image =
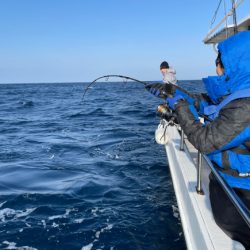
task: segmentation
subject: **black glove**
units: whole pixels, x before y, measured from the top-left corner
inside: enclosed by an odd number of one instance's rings
[[[175,92],[175,88],[176,89],[174,85],[170,84],[152,83],[154,84],[147,84],[145,87],[148,91],[157,97],[159,97],[165,99],[168,97],[172,97]]]

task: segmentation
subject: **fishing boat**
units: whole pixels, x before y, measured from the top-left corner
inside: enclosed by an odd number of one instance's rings
[[[249,211],[241,201],[234,191],[227,185],[218,173],[217,170],[206,156],[197,151],[188,140],[180,126],[172,120],[162,119],[156,131],[156,141],[164,146],[166,151],[168,163],[171,175],[176,197],[187,248],[192,250],[197,249],[245,249],[243,245],[227,236],[223,231],[216,223],[213,216],[209,195],[209,174],[212,172],[247,224],[250,228],[250,215]],[[250,30],[250,16],[237,25],[236,23],[223,29],[215,34],[209,33],[204,40],[204,43],[215,44],[234,34],[237,26],[238,31]],[[232,13],[234,13],[236,6],[234,3]]]

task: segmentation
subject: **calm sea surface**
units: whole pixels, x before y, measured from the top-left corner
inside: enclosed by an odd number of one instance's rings
[[[99,249],[186,249],[176,201],[168,168],[164,148],[154,142],[154,133],[159,121],[154,111],[161,100],[149,94],[140,84],[130,83],[99,83],[89,90],[83,102],[81,102],[82,94],[86,84],[18,84],[0,85],[0,249],[17,249],[22,250],[45,249],[75,249],[82,250]],[[186,83],[187,88],[192,89],[200,82]]]

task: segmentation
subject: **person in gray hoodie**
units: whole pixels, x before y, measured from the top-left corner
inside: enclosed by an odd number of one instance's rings
[[[166,61],[163,61],[160,65],[160,70],[163,76],[163,83],[168,83],[175,84],[175,86],[177,82],[176,77],[176,73],[175,68],[174,70],[171,66],[170,68],[169,65]]]

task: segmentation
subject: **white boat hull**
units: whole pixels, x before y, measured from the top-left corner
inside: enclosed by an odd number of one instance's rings
[[[239,242],[234,241],[225,234],[216,224],[213,217],[209,196],[209,179],[208,177],[210,173],[209,167],[203,162],[202,179],[202,188],[205,195],[198,194],[196,190],[197,177],[196,164],[198,152],[188,141],[185,141],[186,145],[183,151],[180,150],[180,140],[181,140],[179,132],[176,126],[168,126],[167,131],[169,137],[169,141],[165,146],[171,174],[174,188],[180,213],[181,220],[186,242],[188,249],[217,249],[221,250],[226,249],[226,250],[233,249],[245,249]]]

